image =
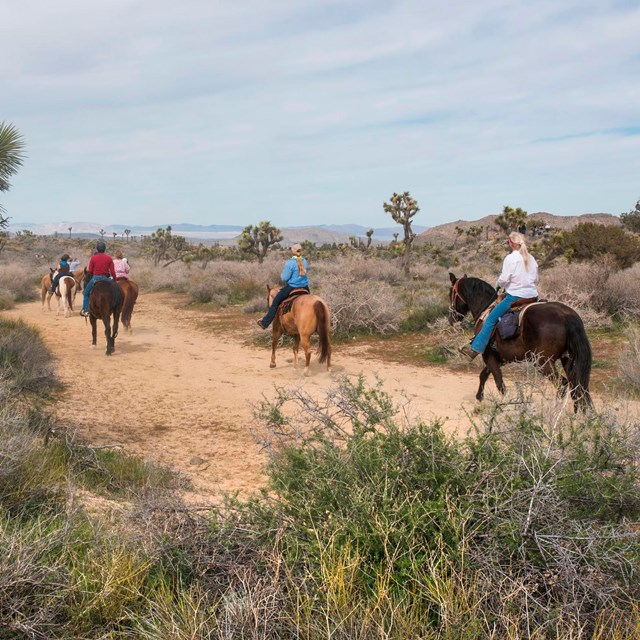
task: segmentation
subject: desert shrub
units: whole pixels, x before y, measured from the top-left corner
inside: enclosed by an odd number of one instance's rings
[[[325,300],[331,309],[332,331],[334,335],[346,337],[359,333],[386,334],[397,331],[402,319],[402,305],[396,291],[387,283],[365,280],[355,280],[346,276],[334,276],[323,280],[320,294]]]
[[[34,272],[32,265],[9,264],[11,265],[0,265],[0,299],[5,299],[6,301],[21,302],[32,300],[37,296],[37,289],[41,277],[45,273],[39,274]]]
[[[619,377],[622,384],[634,394],[640,394],[640,333],[637,329],[633,328],[627,331],[628,344],[619,358]]]
[[[621,227],[610,225],[604,225],[588,222],[578,224],[570,230],[556,235],[553,239],[557,247],[558,254],[566,256],[570,261],[592,261],[604,255],[608,255],[612,257],[619,268],[628,268],[640,259],[640,241],[632,234],[628,233]]]
[[[609,268],[606,263],[600,264],[593,264],[581,263],[557,266],[543,272],[540,277],[539,293],[541,297],[554,301],[561,301],[574,309],[581,317],[587,330],[610,327],[612,323],[612,316],[595,306],[594,300],[606,286],[610,273]]]
[[[0,318],[0,374],[5,382],[0,387],[0,395],[28,392],[43,394],[57,386],[52,357],[36,329],[21,321],[16,321]]]
[[[255,530],[271,531],[288,572],[298,587],[295,593],[310,609],[305,620],[330,618],[335,634],[371,624],[371,610],[396,611],[395,624],[408,624],[402,613],[411,610],[413,637],[446,632],[452,637],[529,637],[527,629],[535,628],[540,638],[582,637],[579,633],[617,629],[622,637],[633,638],[640,588],[635,576],[640,567],[640,534],[627,524],[640,516],[640,439],[637,425],[621,425],[611,416],[595,414],[578,419],[557,413],[550,420],[530,410],[530,398],[491,407],[483,424],[463,442],[446,438],[439,425],[400,423],[395,405],[379,387],[370,389],[346,379],[322,401],[298,391],[282,390],[275,400],[258,406],[259,437],[271,454],[268,500],[256,505],[250,520]],[[617,625],[622,619],[632,622],[629,628]],[[618,613],[603,619],[601,612]]]
[[[435,321],[439,318],[446,316],[448,312],[449,304],[446,295],[448,288],[443,284],[441,288],[435,290],[431,288],[427,288],[416,286],[419,283],[413,283],[405,288],[405,296],[407,300],[406,306],[409,314],[403,320],[401,324],[401,329],[405,331],[420,331],[427,330],[431,325]]]
[[[316,262],[310,265],[310,278],[323,289],[325,281],[343,278],[373,282],[379,281],[394,285],[402,282],[405,278],[399,262],[370,257],[357,252],[349,255]]]

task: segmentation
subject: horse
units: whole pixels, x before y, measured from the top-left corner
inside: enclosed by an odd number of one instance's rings
[[[60,314],[61,303],[64,304],[65,313],[65,317],[69,317],[68,308],[73,312],[72,300],[75,300],[75,296],[79,286],[75,275],[73,276],[74,284],[73,288],[68,282],[68,287],[70,290],[71,298],[67,300],[66,296],[62,296],[62,290],[60,286],[65,278],[61,278],[56,289],[56,295],[58,303],[58,308],[57,315]],[[52,282],[57,272],[54,268],[50,268],[50,273],[44,275],[41,280],[41,298],[43,312],[45,309],[45,300],[49,311],[51,311],[51,299],[54,294],[51,293]]]
[[[100,279],[95,281],[89,297],[89,317],[92,329],[92,348],[96,348],[97,338],[97,318],[102,319],[105,328],[106,344],[106,355],[111,355],[115,349],[115,339],[118,333],[119,323],[123,302],[123,295],[119,286],[112,280]],[[84,279],[84,287],[88,285],[89,277],[86,273]],[[113,327],[111,323],[111,316],[113,316]]]
[[[52,281],[55,271],[53,268],[50,268],[50,273],[44,275],[41,280],[41,292],[42,310],[45,311],[45,299],[47,304],[49,312],[51,308],[50,301],[52,296],[51,291]]]
[[[58,303],[57,315],[60,315],[61,302],[64,309],[64,317],[68,319],[73,311],[73,302],[75,298],[77,287],[75,279],[71,276],[63,276],[59,281],[55,293]]]
[[[285,300],[280,307],[272,324],[272,350],[270,368],[276,368],[276,348],[282,334],[293,337],[294,368],[298,368],[298,351],[301,344],[305,354],[305,362],[304,375],[309,377],[311,353],[310,336],[317,332],[319,339],[318,351],[320,364],[326,362],[327,371],[330,371],[331,359],[330,328],[330,310],[325,301],[317,295],[305,293]],[[280,288],[267,286],[267,300],[269,307]]]
[[[505,390],[500,364],[528,360],[533,360],[543,373],[557,385],[561,394],[570,391],[575,411],[593,407],[589,386],[592,358],[592,350],[581,318],[572,308],[560,302],[545,302],[526,308],[522,313],[520,331],[516,338],[503,340],[496,330],[495,337],[483,354],[484,367],[480,374],[480,382],[476,397],[479,401],[483,399],[485,383],[491,373],[499,392],[504,394]],[[458,279],[453,273],[449,273],[451,283],[450,294],[449,324],[461,321],[470,312],[478,331],[480,327],[482,314],[497,297],[495,289],[488,283],[478,278],[464,276]],[[567,377],[558,373],[555,364],[559,359]]]
[[[71,274],[76,282],[78,292],[83,290],[84,275],[85,277],[86,269],[84,268],[74,270]]]
[[[123,295],[123,302],[121,316],[122,325],[131,333],[132,332],[131,323],[131,318],[138,295],[138,285],[132,280],[125,278],[118,278],[117,283],[121,290]]]

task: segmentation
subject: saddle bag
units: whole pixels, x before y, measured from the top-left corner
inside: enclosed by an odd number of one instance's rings
[[[498,321],[498,332],[502,340],[505,340],[517,337],[519,330],[519,322],[520,310],[509,311],[500,317]]]

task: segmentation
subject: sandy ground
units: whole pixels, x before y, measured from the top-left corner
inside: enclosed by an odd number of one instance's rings
[[[249,492],[261,484],[265,458],[252,435],[252,404],[275,396],[275,387],[300,388],[314,397],[321,397],[342,375],[357,376],[362,373],[373,384],[376,374],[383,382],[384,389],[400,402],[410,401],[405,410],[411,417],[442,418],[450,431],[468,426],[467,411],[474,410],[479,368],[456,374],[439,367],[416,368],[363,357],[363,347],[334,347],[331,374],[313,358],[310,378],[294,368],[290,346],[279,348],[277,369],[269,369],[270,347],[247,346],[247,341],[261,333],[251,316],[242,316],[240,330],[220,334],[202,329],[203,317],[216,314],[173,307],[169,293],[141,294],[135,307],[131,335],[121,327],[114,356],[106,357],[102,324],[98,323],[98,347],[92,350],[90,324],[78,314],[82,299],[76,298],[74,315],[67,319],[53,311],[43,311],[39,302],[22,304],[4,315],[21,319],[37,326],[58,361],[57,373],[66,387],[57,409],[58,422],[94,445],[119,445],[143,458],[167,464],[190,477],[195,489],[189,500],[205,504],[217,501],[223,491]]]

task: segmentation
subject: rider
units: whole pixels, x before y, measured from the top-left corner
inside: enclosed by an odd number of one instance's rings
[[[471,342],[470,346],[465,345],[458,350],[472,360],[480,353],[484,352],[490,340],[492,332],[500,317],[506,313],[517,300],[528,298],[538,298],[538,266],[534,257],[528,252],[524,236],[520,233],[514,231],[509,235],[508,240],[511,251],[504,259],[501,273],[496,284],[496,288],[503,287],[506,293],[504,297],[490,312],[484,322],[481,329]]]
[[[52,280],[52,285],[50,291],[51,294],[54,294],[60,279],[65,276],[71,275],[69,262],[70,256],[65,253],[61,258],[59,264],[57,268],[57,272],[56,276]]]
[[[86,269],[87,273],[90,278],[84,290],[83,304],[81,315],[86,317],[89,316],[89,295],[94,285],[96,280],[108,280],[109,278],[116,279],[114,264],[112,258],[106,252],[106,246],[103,240],[99,240],[96,245],[96,252],[90,259]]]
[[[285,264],[281,275],[281,279],[285,284],[275,296],[265,316],[256,323],[263,329],[267,329],[272,322],[274,318],[279,305],[285,300],[294,289],[305,289],[309,293],[308,272],[308,267],[307,260],[301,256],[302,248],[300,244],[295,244],[290,247],[293,256],[289,258]]]
[[[118,250],[115,255],[113,262],[116,276],[116,279],[123,278],[128,279],[129,277],[130,267],[127,260],[123,256],[122,251]]]

